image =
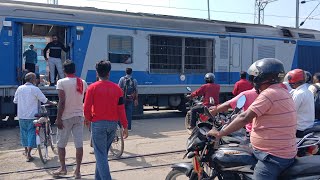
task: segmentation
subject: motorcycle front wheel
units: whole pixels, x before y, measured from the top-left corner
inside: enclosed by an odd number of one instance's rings
[[[192,130],[188,129],[190,127],[191,119],[191,111],[188,111],[185,117],[185,127],[189,135],[192,133]]]

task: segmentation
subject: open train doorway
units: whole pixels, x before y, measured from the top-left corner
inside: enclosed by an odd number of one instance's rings
[[[49,81],[49,72],[48,61],[45,60],[44,55],[44,49],[48,43],[52,41],[52,36],[55,35],[57,36],[59,41],[63,43],[64,45],[68,44],[68,37],[67,33],[68,27],[52,25],[44,25],[36,24],[22,23],[22,44],[21,48],[22,52],[22,58],[21,63],[22,77],[27,72],[25,64],[26,57],[23,53],[30,49],[30,45],[33,45],[33,49],[37,55],[37,62],[35,65],[35,73],[37,73],[45,80],[43,81],[46,85]],[[66,53],[62,50],[61,59],[62,63],[68,58],[70,53]],[[47,55],[49,54],[50,50],[48,50]]]

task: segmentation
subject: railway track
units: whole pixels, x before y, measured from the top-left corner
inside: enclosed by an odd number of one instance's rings
[[[184,150],[178,150],[176,151],[170,151],[157,153],[153,153],[140,155],[136,155],[119,158],[111,158],[110,157],[109,162],[116,161],[124,161],[130,159],[140,158],[149,157],[158,157],[165,156],[173,154],[182,154],[186,151]],[[0,179],[2,175],[3,176],[15,174],[31,173],[36,172],[43,171],[47,171],[52,169],[56,169],[60,167],[61,166],[52,166],[50,167],[42,167],[38,168],[21,170],[15,171],[1,172],[0,175]],[[131,168],[123,169],[111,171],[111,173],[136,170],[143,169],[154,168],[158,167],[169,166],[173,164],[174,163],[165,163],[167,164],[153,165],[146,166]],[[97,161],[86,161],[88,162],[83,162],[81,166],[86,166],[94,164]],[[68,167],[77,165],[75,163],[71,163],[66,165]],[[94,175],[94,173],[92,174],[84,174],[81,176],[89,176]],[[67,176],[63,176],[62,178],[68,178]]]

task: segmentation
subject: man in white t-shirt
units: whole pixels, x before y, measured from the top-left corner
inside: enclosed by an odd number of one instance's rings
[[[33,123],[35,119],[35,115],[38,113],[39,101],[43,103],[54,104],[48,100],[38,87],[35,86],[36,82],[36,75],[32,72],[25,74],[25,78],[26,84],[19,86],[15,93],[13,102],[17,105],[17,113],[19,120],[20,133],[21,143],[25,150],[25,155],[27,159],[27,163],[33,160],[31,153],[32,148],[36,148],[36,136],[35,127]]]
[[[315,116],[314,99],[313,94],[309,91],[307,86],[305,82],[305,72],[301,69],[295,69],[293,70],[288,72],[288,81],[291,87],[294,89],[291,93],[293,99],[296,107],[297,115],[297,130],[296,135],[298,138],[302,138],[305,130],[312,127],[314,123]]]
[[[83,103],[84,95],[86,91],[87,87],[87,83],[83,80],[75,76],[75,64],[71,60],[67,60],[63,65],[66,77],[62,79],[58,80],[56,89],[58,90],[59,99],[57,119],[56,120],[56,124],[58,127],[58,141],[57,143],[60,163],[61,167],[52,174],[55,176],[66,175],[67,171],[65,163],[65,156],[66,152],[65,148],[68,142],[69,137],[71,133],[72,133],[76,150],[76,162],[77,166],[74,172],[74,176],[77,180],[81,178],[80,170],[80,166],[82,161],[83,153],[83,127],[84,123],[83,110]]]

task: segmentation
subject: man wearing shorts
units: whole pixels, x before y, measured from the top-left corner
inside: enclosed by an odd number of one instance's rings
[[[21,143],[25,150],[24,154],[26,157],[26,161],[29,162],[33,160],[31,153],[32,148],[36,148],[36,136],[35,127],[33,123],[35,116],[38,112],[39,102],[45,103],[53,105],[54,103],[48,100],[38,87],[35,86],[36,82],[36,75],[31,72],[26,74],[25,78],[26,84],[19,86],[15,93],[13,102],[17,105],[17,113],[19,120],[20,133]]]
[[[87,88],[87,85],[85,81],[75,76],[75,65],[71,60],[67,60],[63,65],[66,78],[58,80],[56,89],[58,90],[59,101],[58,108],[58,112],[56,122],[57,127],[58,125],[58,142],[57,142],[59,158],[61,167],[53,173],[54,176],[67,175],[67,170],[65,164],[65,158],[66,152],[65,148],[67,144],[70,134],[72,133],[76,150],[76,163],[77,165],[73,176],[77,179],[81,178],[80,170],[80,166],[82,161],[83,153],[83,126],[84,122],[83,111],[83,102],[84,94]]]

